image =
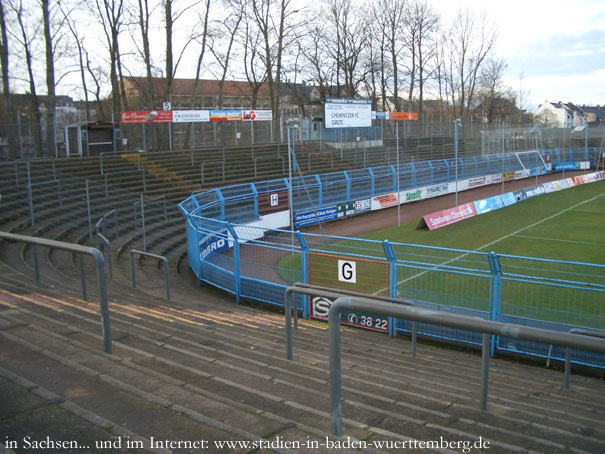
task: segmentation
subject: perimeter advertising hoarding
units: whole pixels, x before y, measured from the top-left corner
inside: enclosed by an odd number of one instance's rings
[[[273,117],[272,110],[243,110],[242,121],[272,121]]]
[[[243,110],[211,110],[209,113],[209,121],[212,122],[240,121],[242,120],[243,114]]]
[[[206,110],[172,110],[173,116],[173,123],[196,122],[210,122],[210,111]]]
[[[372,119],[371,100],[339,99],[326,99],[325,104],[325,126],[327,129],[334,128],[349,128],[370,127]]]
[[[341,311],[340,318],[341,325],[345,325],[377,332],[385,333],[389,333],[389,317],[363,313],[345,309]],[[309,303],[309,312],[310,318],[328,322],[328,314],[333,300],[323,297],[312,297]]]
[[[338,218],[338,213],[337,206],[333,206],[329,207],[326,207],[315,210],[309,210],[298,212],[296,213],[295,220],[296,227],[303,227],[313,225],[319,222],[326,222],[334,220]]]
[[[424,221],[429,230],[433,230],[439,228],[456,223],[463,220],[468,219],[477,215],[475,208],[473,203],[468,203],[455,207],[437,212],[424,216]]]
[[[158,123],[168,123],[173,122],[173,111],[129,111],[125,112],[120,112],[120,123],[123,124]]]

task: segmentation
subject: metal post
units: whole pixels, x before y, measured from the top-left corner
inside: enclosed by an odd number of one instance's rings
[[[571,361],[571,349],[566,347],[565,352],[565,359],[564,380],[564,389],[569,391],[570,387],[570,383]]]
[[[292,189],[292,160],[290,142],[290,125],[288,125],[287,130],[288,152],[289,181],[288,193],[289,201],[290,226],[291,229],[294,230],[293,210]]]
[[[342,378],[341,369],[340,327],[340,311],[330,310],[328,315],[329,333],[329,338],[330,384],[331,406],[331,433],[337,436],[342,436],[342,395],[341,382]]]
[[[417,333],[418,329],[416,321],[412,321],[412,357],[414,358],[416,357],[417,345]]]
[[[455,206],[458,207],[458,164],[459,144],[459,135],[460,119],[455,120]]]
[[[81,280],[82,294],[83,300],[87,301],[87,295],[86,276],[84,264],[84,258],[83,254],[80,254],[80,270]]]
[[[396,121],[396,151],[397,155],[396,162],[396,166],[397,170],[396,175],[397,204],[398,227],[400,227],[400,169],[399,145],[399,121]]]
[[[88,223],[89,229],[89,239],[91,242],[93,241],[92,228],[91,212],[90,203],[89,182],[87,178],[85,181],[86,200],[87,208]]]
[[[144,195],[140,194],[141,211],[142,227],[142,232],[143,242],[144,252],[147,252],[146,237],[145,224],[144,203]]]
[[[584,130],[585,128],[585,161],[588,162],[588,124],[586,124]],[[585,174],[587,173],[587,169],[585,167]]]
[[[31,226],[35,226],[34,215],[34,211],[32,193],[31,186],[29,183],[26,188],[28,200],[28,205],[30,214]]]
[[[482,411],[486,411],[487,409],[488,390],[489,370],[489,361],[490,351],[491,335],[488,333],[483,333],[482,358],[481,390],[481,398],[480,407]]]
[[[35,243],[33,246],[34,272],[35,274],[35,279],[36,285],[37,287],[41,287],[40,274],[39,266],[38,251],[37,246]]]

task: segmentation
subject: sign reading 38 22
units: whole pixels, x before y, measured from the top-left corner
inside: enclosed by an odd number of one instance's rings
[[[341,315],[341,324],[358,328],[385,333],[389,333],[389,318],[377,315],[369,314],[353,311],[342,310]],[[332,300],[322,297],[313,297],[310,302],[310,316],[312,319],[328,321],[328,315]]]

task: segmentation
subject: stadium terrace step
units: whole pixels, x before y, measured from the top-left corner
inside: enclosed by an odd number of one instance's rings
[[[250,411],[304,431],[306,436],[319,437],[329,426],[326,325],[302,320],[295,342],[295,363],[284,360],[281,316],[245,308],[240,311],[209,310],[203,305],[193,308],[177,303],[146,302],[112,303],[114,357],[110,360],[98,351],[100,340],[95,304],[72,298],[50,298],[39,293],[15,295],[2,291],[2,302],[9,305],[2,318],[13,326],[1,331],[6,340],[38,353],[42,350],[55,353],[41,355],[53,359],[65,350],[72,369],[93,368],[98,375],[112,377],[109,383],[137,397],[152,395],[173,403],[165,408],[185,407],[195,413],[197,403],[210,399]],[[489,410],[483,413],[477,409],[480,359],[476,354],[422,344],[417,358],[411,359],[408,340],[393,340],[345,328],[343,335],[343,365],[345,432],[360,439],[394,440],[411,437],[421,440],[440,438],[468,440],[483,436],[499,452],[563,452],[572,445],[577,452],[601,452],[605,443],[603,383],[588,377],[574,377],[572,392],[561,391],[561,373],[501,360],[492,360]],[[187,389],[185,394],[172,390],[174,386]],[[140,373],[150,378],[142,383]],[[217,404],[211,408],[225,408]]]

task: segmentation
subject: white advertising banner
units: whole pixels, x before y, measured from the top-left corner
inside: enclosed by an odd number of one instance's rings
[[[345,128],[368,127],[372,126],[372,119],[371,102],[367,100],[328,99],[326,99],[325,106],[325,128]]]
[[[243,110],[243,116],[242,121],[272,121],[273,117],[272,110]]]
[[[173,120],[172,118],[173,123],[190,122],[210,122],[210,111],[206,110],[174,110],[172,112]]]

